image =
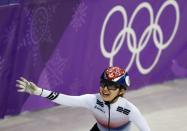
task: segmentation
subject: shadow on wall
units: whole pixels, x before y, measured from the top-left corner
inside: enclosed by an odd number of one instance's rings
[[[0,19],[1,17],[0,26],[0,89],[0,118],[2,118],[6,115],[11,115],[18,114],[21,110],[22,107],[27,100],[29,96],[27,95],[19,95],[16,90],[15,86],[15,82],[20,76],[24,76],[35,82],[37,81],[40,74],[49,58],[55,49],[61,37],[67,26],[70,22],[74,13],[75,9],[79,3],[79,1],[70,1],[48,0],[41,0],[43,1],[35,0],[11,0],[12,3],[17,1],[21,3],[21,4],[14,6],[7,6],[0,8]],[[10,0],[0,0],[0,5],[5,5],[10,2]]]

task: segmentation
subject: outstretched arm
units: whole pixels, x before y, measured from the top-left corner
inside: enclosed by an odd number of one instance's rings
[[[41,88],[32,82],[29,81],[22,77],[21,76],[20,80],[17,80],[17,84],[16,85],[18,88],[18,92],[27,92],[27,93],[36,95],[41,96],[47,98],[56,103],[59,104],[67,106],[80,107],[90,108],[94,102],[95,100],[95,95],[91,94],[87,94],[79,96],[71,96],[47,90]]]

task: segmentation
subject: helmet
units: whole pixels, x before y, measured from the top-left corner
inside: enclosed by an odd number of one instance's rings
[[[125,70],[125,69],[119,67],[113,66],[115,67],[109,67],[105,69],[100,78],[100,83],[105,82],[109,82],[121,86],[119,87],[123,87],[126,90],[130,85],[130,81],[128,73]]]

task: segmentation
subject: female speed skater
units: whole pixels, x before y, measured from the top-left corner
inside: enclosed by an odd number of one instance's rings
[[[46,90],[29,81],[22,77],[18,80],[16,85],[18,88],[18,92],[27,92],[27,93],[44,97],[58,104],[68,106],[77,107],[81,107],[86,108],[92,112],[97,122],[89,131],[130,131],[130,126],[132,123],[136,125],[139,131],[150,131],[150,127],[141,113],[137,107],[127,100],[124,96],[125,92],[128,88],[130,86],[130,82],[128,73],[122,68],[114,66],[115,67],[109,67],[105,69],[100,78],[100,86],[99,93],[95,94],[86,94],[78,96],[73,96],[67,95],[52,91]]]

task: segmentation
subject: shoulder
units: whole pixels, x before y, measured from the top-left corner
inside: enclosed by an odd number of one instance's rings
[[[119,104],[122,105],[131,110],[137,110],[137,107],[131,102],[124,97],[120,97],[119,100]]]

